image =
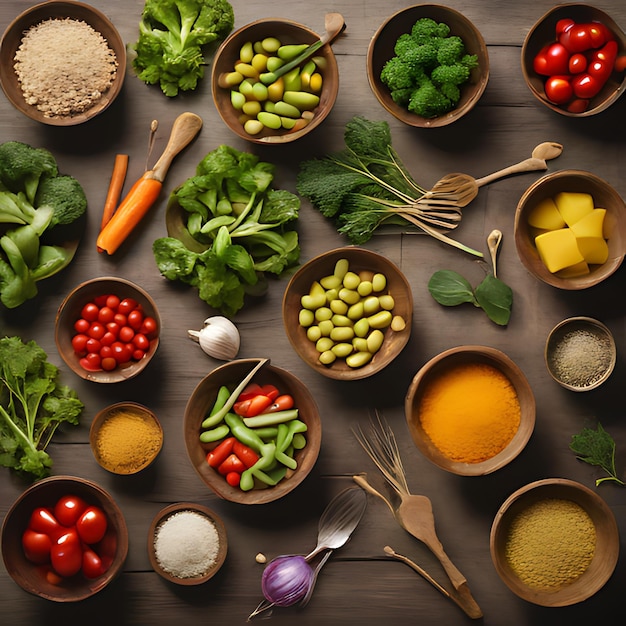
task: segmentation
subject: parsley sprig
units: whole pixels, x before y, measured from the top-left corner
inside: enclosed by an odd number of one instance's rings
[[[601,467],[609,476],[599,478],[595,481],[597,486],[606,481],[612,481],[620,485],[626,485],[617,475],[615,463],[615,457],[616,445],[614,440],[610,434],[598,423],[596,431],[590,428],[585,428],[579,433],[573,436],[570,444],[570,448],[576,455],[578,459],[589,464]]]

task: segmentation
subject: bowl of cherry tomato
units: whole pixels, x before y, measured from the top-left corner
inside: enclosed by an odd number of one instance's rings
[[[94,482],[72,476],[54,476],[40,480],[27,489],[10,507],[2,524],[1,539],[2,554],[7,572],[19,586],[30,593],[54,602],[75,602],[83,600],[101,591],[121,573],[128,551],[128,532],[123,514],[109,493]]]
[[[145,290],[130,281],[115,277],[100,277],[80,284],[68,294],[59,307],[55,322],[55,341],[60,355],[73,372],[85,380],[101,383],[115,383],[130,379],[142,372],[154,356],[159,344],[160,318],[155,302]]]
[[[522,70],[524,78],[533,95],[546,106],[556,112],[571,117],[584,117],[594,115],[607,109],[619,98],[626,88],[626,35],[611,17],[600,9],[585,4],[562,4],[551,9],[529,30],[522,47]]]
[[[290,372],[273,365],[266,359],[237,359],[229,362],[215,369],[199,382],[187,403],[184,415],[184,437],[188,455],[194,469],[205,484],[221,498],[242,504],[264,504],[284,497],[304,481],[316,463],[321,443],[321,420],[315,400],[306,385]]]

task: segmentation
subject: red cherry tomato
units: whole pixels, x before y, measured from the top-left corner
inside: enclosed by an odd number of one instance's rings
[[[226,474],[225,478],[228,484],[233,487],[238,487],[240,483],[241,475],[240,473],[233,471]]]
[[[127,315],[123,314],[118,311],[115,315],[114,318],[114,322],[120,327],[126,326],[127,324]]]
[[[98,321],[105,325],[108,323],[112,322],[115,315],[115,311],[111,308],[107,306],[103,306],[99,311],[98,316]]]
[[[271,400],[275,400],[280,394],[280,393],[277,387],[271,384],[266,384],[262,386],[261,393],[265,395],[271,399]]]
[[[101,356],[97,353],[89,353],[84,357],[79,360],[80,366],[89,371],[99,371],[101,368]]]
[[[49,509],[42,507],[37,507],[32,513],[30,518],[28,527],[34,531],[46,534],[54,541],[64,530]]]
[[[117,339],[117,336],[113,333],[107,330],[107,331],[100,341],[101,345],[104,347],[108,347],[112,345]]]
[[[259,455],[255,451],[238,440],[236,440],[233,445],[232,449],[234,454],[240,459],[246,468],[252,467],[259,459]]]
[[[90,337],[97,339],[101,339],[106,332],[106,328],[101,322],[95,321],[91,323],[89,330],[85,333]]]
[[[536,73],[542,75],[549,76],[567,74],[568,68],[570,53],[563,45],[557,42],[554,42],[541,49],[534,59],[533,64],[533,68]]]
[[[104,294],[102,295],[96,296],[94,299],[94,303],[100,308],[106,306],[106,301],[108,297],[108,295]]]
[[[136,331],[139,331],[142,325],[144,320],[144,316],[141,310],[137,309],[133,309],[135,310],[130,311],[127,317],[128,323],[129,326]]]
[[[574,20],[570,18],[564,18],[557,21],[556,28],[556,32],[557,36],[564,32],[570,28],[575,24]]]
[[[574,94],[573,88],[568,76],[552,76],[547,79],[544,87],[546,96],[552,103],[559,105],[564,104],[570,100]]]
[[[116,360],[113,356],[103,356],[101,362],[101,369],[105,371],[112,371],[116,368],[118,364]]]
[[[587,66],[587,57],[581,53],[577,53],[570,56],[568,70],[570,74],[575,74],[580,73],[586,70]]]
[[[567,111],[574,113],[583,113],[589,108],[590,100],[576,98],[568,103],[566,107]]]
[[[75,322],[74,326],[74,330],[78,333],[86,333],[90,326],[90,322],[84,318],[80,318]]]
[[[97,578],[103,574],[106,571],[100,558],[96,552],[89,548],[84,548],[82,556],[82,572],[86,578],[91,579]]]
[[[106,306],[116,311],[119,307],[120,299],[117,295],[112,294],[106,297]]]
[[[137,301],[132,298],[125,298],[118,304],[118,312],[124,315],[127,315],[138,307]]]
[[[153,317],[145,316],[140,331],[142,333],[149,337],[155,336],[157,332],[158,326],[156,321]]]
[[[129,326],[124,326],[120,328],[118,336],[119,341],[126,343],[132,341],[135,335],[135,331]]]
[[[55,505],[54,510],[54,516],[61,525],[68,527],[70,527],[74,525],[79,517],[87,507],[87,503],[83,499],[78,496],[72,495],[67,495],[60,498]]]
[[[294,400],[292,396],[288,394],[284,394],[277,397],[274,401],[263,413],[269,413],[286,410],[293,408],[294,404]]]
[[[119,324],[114,321],[107,324],[106,325],[107,332],[109,332],[115,336],[116,338],[119,334],[120,328],[121,328]]]
[[[60,576],[67,577],[73,576],[81,570],[82,564],[82,549],[77,532],[73,529],[66,529],[66,532],[62,535],[52,544],[50,554],[52,567]]]
[[[131,359],[132,355],[132,350],[129,349],[127,345],[119,341],[112,343],[111,348],[113,352],[113,356],[116,360],[118,364],[122,364],[127,362]]]
[[[253,417],[263,412],[272,404],[272,400],[265,395],[259,394],[250,399],[235,403],[233,409],[235,413],[243,417]]]
[[[89,506],[78,519],[76,523],[76,530],[81,540],[88,544],[94,544],[99,542],[104,536],[106,532],[108,523],[106,515],[100,507],[96,506]]]
[[[79,355],[83,355],[86,351],[86,344],[89,339],[88,335],[82,334],[76,334],[72,339],[72,346],[75,353]]]
[[[52,544],[52,540],[48,534],[43,533],[27,528],[22,537],[22,545],[26,558],[33,563],[38,564],[44,564],[50,562],[50,552]]]
[[[597,80],[588,73],[584,73],[577,75],[573,78],[572,83],[573,92],[578,99],[592,99],[600,90],[603,84],[598,80]]]
[[[231,472],[236,472],[240,474],[246,469],[246,467],[242,460],[235,454],[231,453],[218,467],[218,472],[225,476]]]
[[[101,342],[97,339],[93,338],[89,338],[86,343],[85,347],[88,353],[99,353],[102,347]]]
[[[146,352],[137,348],[132,353],[132,359],[135,361],[140,361],[145,356]]]
[[[93,302],[89,302],[83,306],[81,313],[81,317],[90,322],[96,321],[98,317],[99,307]]]
[[[150,342],[146,336],[141,333],[137,333],[134,337],[132,341],[135,347],[145,352],[150,348]]]
[[[237,401],[241,401],[248,400],[262,393],[262,387],[256,383],[249,383],[242,391],[237,398]]]

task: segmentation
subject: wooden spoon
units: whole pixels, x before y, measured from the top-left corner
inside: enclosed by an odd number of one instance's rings
[[[546,170],[548,166],[546,161],[556,158],[563,152],[563,145],[553,142],[543,142],[535,147],[531,154],[531,157],[481,178],[476,179],[468,174],[458,173],[448,174],[435,183],[432,189],[422,196],[416,203],[417,209],[423,211],[422,220],[426,221],[439,228],[444,227],[450,230],[457,227],[462,215],[461,208],[465,207],[477,196],[479,188],[500,178],[517,173]]]

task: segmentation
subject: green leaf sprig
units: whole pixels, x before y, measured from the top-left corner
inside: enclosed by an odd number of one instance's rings
[[[510,320],[513,298],[513,293],[510,287],[490,273],[475,288],[460,274],[452,270],[439,270],[432,275],[428,284],[429,291],[434,299],[443,306],[455,306],[465,303],[470,303],[484,311],[492,322],[505,327]]]
[[[578,459],[589,464],[601,467],[608,475],[607,476],[596,479],[595,483],[598,487],[602,482],[611,481],[621,485],[626,485],[617,475],[615,463],[615,457],[616,445],[614,440],[610,434],[598,423],[596,431],[590,428],[583,428],[581,432],[573,436],[570,444],[570,448],[576,455]]]

